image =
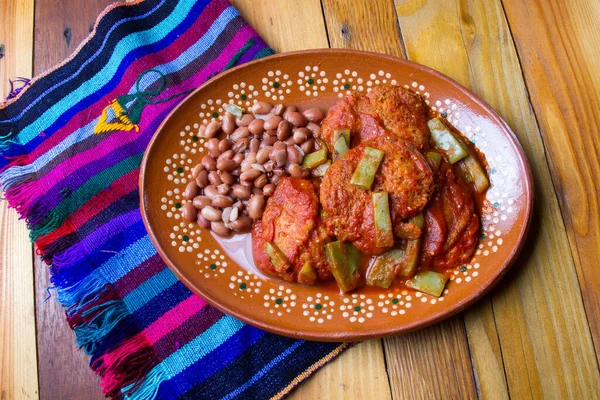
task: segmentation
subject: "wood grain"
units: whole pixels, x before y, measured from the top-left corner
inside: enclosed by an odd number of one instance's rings
[[[35,287],[37,308],[38,344],[40,395],[41,399],[103,399],[98,378],[88,366],[89,358],[77,348],[74,334],[65,321],[64,313],[58,302],[54,298],[42,303],[46,295],[46,287],[49,286],[48,266],[36,257],[35,264]],[[84,2],[77,0],[37,0],[35,10],[35,27],[34,72],[38,74],[60,62],[72,53],[89,33],[99,13],[113,1],[109,0],[88,0]]]
[[[472,89],[498,111],[515,131],[525,149],[533,171],[536,195],[533,224],[525,248],[512,273],[488,299],[490,303],[467,311],[466,318],[469,341],[480,390],[495,398],[499,389],[501,397],[509,394],[515,398],[596,398],[600,378],[567,237],[545,157],[544,146],[528,96],[509,28],[499,1],[459,1],[452,3],[440,0],[408,5],[400,0],[396,2],[401,27],[409,58],[439,70]],[[530,24],[524,18],[519,24]],[[505,381],[507,390],[502,390]]]
[[[0,201],[0,396],[1,400],[18,399],[38,399],[38,382],[36,344],[34,290],[33,257],[32,247],[28,238],[28,233],[24,223],[18,220],[16,211],[7,209],[6,201]],[[31,78],[32,72],[33,24],[34,0],[9,1],[0,1],[0,98],[4,99],[10,90],[9,79],[17,77]]]
[[[476,389],[462,316],[413,334],[383,340],[392,394],[395,399],[406,398],[438,398],[443,394],[451,398],[476,398]],[[401,57],[406,57],[398,28],[396,11],[392,2],[385,0],[370,1],[366,0],[352,2],[352,8],[344,0],[323,0],[323,8],[327,22],[327,29],[332,47],[350,48],[384,53]],[[460,384],[447,387],[448,377]],[[419,378],[406,380],[407,376]]]
[[[513,33],[532,103],[540,124],[555,186],[569,237],[588,319],[598,355],[600,348],[600,271],[597,266],[600,255],[600,147],[598,105],[600,101],[600,60],[597,53],[600,42],[600,3],[594,0],[560,1],[511,1],[503,2],[509,23]]]
[[[279,52],[316,48],[329,48],[320,1],[314,0],[230,0],[244,18],[272,48]]]

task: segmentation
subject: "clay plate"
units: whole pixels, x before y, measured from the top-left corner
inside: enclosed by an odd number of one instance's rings
[[[214,306],[243,321],[271,332],[309,340],[334,341],[365,339],[407,332],[439,321],[462,310],[486,293],[506,272],[520,250],[530,222],[533,195],[531,173],[522,149],[510,128],[490,107],[468,90],[438,72],[411,62],[379,54],[342,50],[311,50],[276,55],[240,66],[215,77],[188,96],[166,119],[151,140],[142,163],[140,186],[142,215],[151,239],[163,259],[183,283]],[[248,109],[256,100],[298,105],[303,109],[314,106],[328,107],[350,90],[362,92],[379,83],[399,84],[420,94],[433,109],[447,116],[447,120],[477,145],[488,161],[491,186],[487,193],[482,216],[482,235],[472,262],[454,270],[442,297],[436,298],[413,291],[364,288],[347,295],[339,294],[335,285],[307,286],[285,282],[264,275],[257,271],[252,260],[249,235],[240,235],[228,240],[218,239],[196,225],[182,220],[178,208],[184,200],[181,196],[193,166],[199,162],[205,151],[205,140],[196,136],[200,123],[223,117],[223,104],[232,102]]]

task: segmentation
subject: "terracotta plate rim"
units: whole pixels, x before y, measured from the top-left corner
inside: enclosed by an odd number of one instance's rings
[[[323,48],[280,53],[243,64],[230,69],[213,77],[189,94],[170,112],[157,129],[146,148],[140,168],[139,183],[140,207],[143,222],[151,241],[161,258],[182,283],[196,294],[202,297],[205,301],[223,312],[251,325],[269,332],[303,340],[335,342],[374,339],[412,332],[446,319],[462,311],[488,293],[500,280],[514,263],[522,248],[531,224],[534,195],[532,172],[523,149],[516,135],[508,125],[492,107],[468,89],[451,78],[433,69],[411,61],[387,55],[367,51]],[[495,123],[508,133],[507,137],[518,154],[525,172],[524,181],[525,188],[524,195],[528,200],[525,211],[525,221],[517,238],[517,244],[512,250],[501,268],[497,269],[490,279],[490,283],[477,289],[453,305],[431,314],[417,321],[397,327],[392,326],[388,329],[368,330],[349,334],[313,333],[305,334],[248,317],[244,314],[223,306],[217,300],[197,287],[183,275],[161,247],[147,215],[145,196],[146,190],[145,183],[147,167],[154,143],[166,124],[187,101],[215,81],[236,73],[239,70],[250,66],[297,55],[310,55],[317,56],[325,53],[351,54],[379,58],[406,65],[434,76],[457,88],[485,110]]]

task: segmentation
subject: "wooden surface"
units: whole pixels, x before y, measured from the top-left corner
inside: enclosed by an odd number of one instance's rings
[[[428,0],[295,0],[231,0],[241,13],[277,51],[330,47],[369,50],[407,58],[439,70],[473,90],[499,112],[517,134],[529,158],[535,181],[535,204],[533,224],[522,255],[509,274],[489,295],[465,312],[441,324],[406,336],[361,343],[316,373],[290,396],[295,399],[415,399],[598,398],[600,394],[598,359],[600,340],[600,270],[596,265],[600,256],[600,146],[598,105],[600,101],[600,3],[596,0]],[[22,223],[15,224],[14,213],[0,212],[1,251],[0,282],[0,386],[3,399],[38,398],[46,399],[102,399],[96,377],[88,370],[86,357],[75,348],[73,337],[55,300],[42,303],[48,282],[47,265],[35,260],[35,319],[33,313],[32,252]],[[36,74],[65,58],[86,35],[97,14],[110,0],[36,0],[35,5],[35,34],[33,34],[33,1],[8,0],[0,2],[0,43],[5,45],[5,56],[0,59],[0,89],[8,76],[31,74],[31,49],[34,43],[33,66]],[[24,24],[14,24],[14,15],[22,15]],[[34,331],[37,322],[37,371]]]

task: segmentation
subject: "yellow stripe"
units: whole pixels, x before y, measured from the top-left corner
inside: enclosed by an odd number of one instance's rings
[[[351,342],[342,343],[342,344],[318,361],[310,367],[304,372],[298,376],[285,388],[277,394],[270,399],[272,400],[276,400],[280,399],[286,395],[296,386],[311,375],[315,371],[331,360],[345,349],[355,344]]]

